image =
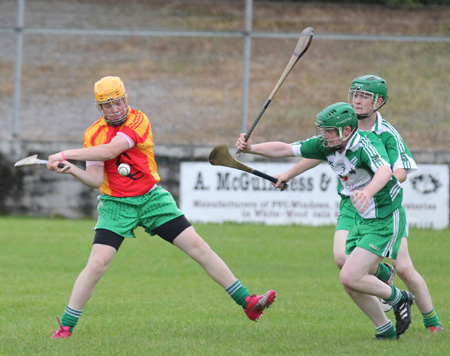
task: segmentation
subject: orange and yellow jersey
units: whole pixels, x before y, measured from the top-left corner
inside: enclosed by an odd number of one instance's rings
[[[107,124],[102,117],[86,130],[84,137],[84,147],[91,147],[109,143],[117,134],[123,137],[129,142],[130,148],[114,159],[104,162],[104,181],[100,189],[101,193],[116,197],[126,197],[143,195],[153,188],[156,183],[161,180],[157,172],[157,165],[154,158],[153,146],[154,146],[150,122],[145,114],[135,109],[129,108],[129,112],[127,120],[121,125],[117,127],[113,127]],[[129,176],[121,176],[118,172],[118,164],[125,163],[129,165],[131,169]]]

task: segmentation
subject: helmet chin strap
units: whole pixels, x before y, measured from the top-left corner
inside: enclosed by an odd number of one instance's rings
[[[357,119],[359,120],[363,120],[369,118],[377,109],[375,108],[375,104],[372,105],[372,110],[368,113],[362,113],[360,114],[356,113]],[[365,109],[369,107],[366,106],[362,106],[361,109]]]
[[[330,146],[329,141],[325,140],[323,142],[323,146],[333,152],[335,152],[341,150],[346,145],[348,138],[346,139],[340,138],[336,138],[341,140],[341,143],[333,146]]]
[[[374,112],[374,110],[372,110],[371,113],[367,114],[356,114],[358,120],[362,120],[366,119],[371,116]]]
[[[128,116],[128,113],[121,118],[117,120],[109,120],[105,118],[104,118],[108,125],[112,126],[113,127],[117,127],[121,125],[121,124],[125,122]]]
[[[381,107],[385,105],[386,101],[387,100],[383,100],[382,104],[379,106],[375,108],[376,107],[373,107],[371,112],[367,114],[356,114],[358,120],[362,120],[366,119],[371,116],[374,112],[379,110]]]
[[[328,149],[333,152],[336,152],[340,150],[344,147],[344,143],[341,143],[341,144],[334,146],[327,146]]]
[[[357,130],[358,129],[356,126],[346,138],[340,137],[341,142],[340,144],[333,146],[329,146],[327,141],[327,145],[326,146],[324,145],[324,147],[328,148],[330,151],[335,152],[340,150],[346,146],[348,141],[352,138],[354,134]]]
[[[119,119],[115,120],[112,120],[108,119],[105,117],[110,116],[117,115],[117,113],[111,114],[103,114],[103,117],[107,124],[113,127],[117,127],[121,125],[121,124],[125,122],[128,116],[128,105],[125,109],[121,111],[126,113]]]

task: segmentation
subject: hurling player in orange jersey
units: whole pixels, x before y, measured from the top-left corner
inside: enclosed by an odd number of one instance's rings
[[[98,209],[99,213],[92,250],[86,266],[82,271],[75,282],[71,296],[60,321],[60,327],[51,338],[67,338],[72,334],[84,307],[90,298],[97,283],[105,273],[125,238],[135,238],[134,231],[138,226],[142,226],[148,234],[158,236],[179,248],[194,260],[199,263],[214,281],[221,285],[237,304],[241,305],[248,317],[255,322],[262,314],[263,310],[272,304],[275,298],[275,291],[271,290],[262,295],[251,295],[222,260],[197,233],[194,228],[179,209],[170,193],[156,184],[160,181],[153,151],[154,145],[150,122],[145,114],[128,106],[125,86],[120,78],[108,76],[95,83],[94,88],[95,100],[102,117],[86,130],[84,137],[84,148],[67,150],[48,156],[48,168],[58,173],[70,174],[86,185],[100,190]],[[123,176],[118,173],[119,164],[127,164],[130,170],[128,175]],[[86,161],[86,170],[79,168],[67,160]],[[58,166],[60,162],[71,167],[64,173]]]

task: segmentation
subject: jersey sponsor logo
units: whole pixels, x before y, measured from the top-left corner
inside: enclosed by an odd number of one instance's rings
[[[349,190],[350,191],[358,190],[362,190],[368,185],[366,184],[345,184],[345,188]]]
[[[347,176],[351,174],[356,174],[356,173],[355,169],[352,168],[348,173],[348,175],[344,176],[343,175],[339,175],[340,178],[345,181],[348,181],[349,177]]]

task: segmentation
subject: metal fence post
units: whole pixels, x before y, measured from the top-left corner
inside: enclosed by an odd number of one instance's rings
[[[15,77],[15,88],[14,95],[13,114],[12,133],[15,138],[19,135],[20,123],[20,111],[21,89],[22,62],[23,48],[23,36],[24,18],[25,0],[18,0],[17,23],[15,30],[17,35],[16,50]]]
[[[241,122],[241,132],[247,132],[248,105],[249,107],[249,89],[250,73],[251,51],[251,43],[252,21],[252,12],[253,0],[246,0],[245,26],[244,37],[244,55],[243,62],[244,60],[243,75],[242,111]]]

